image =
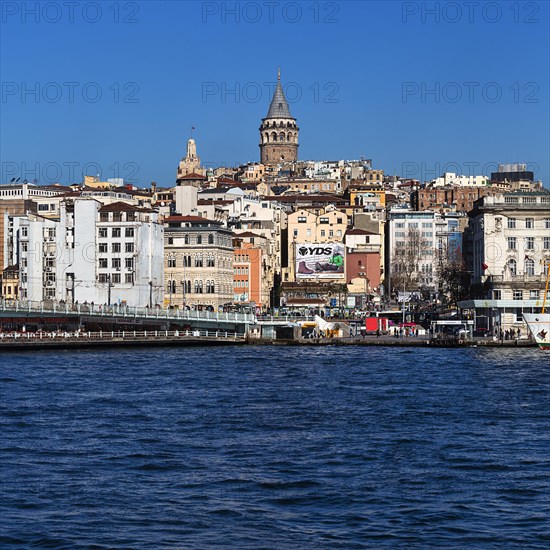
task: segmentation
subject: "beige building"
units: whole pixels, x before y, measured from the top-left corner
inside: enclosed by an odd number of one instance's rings
[[[332,205],[327,205],[323,211],[317,214],[308,209],[302,208],[288,215],[287,219],[288,235],[287,251],[288,265],[283,268],[283,281],[296,282],[296,249],[298,244],[305,243],[317,244],[332,243],[343,245],[344,236],[348,227],[348,215]],[[312,278],[316,277],[312,273]]]
[[[165,292],[164,303],[165,307],[176,306],[211,306],[216,308],[233,301],[233,256],[232,233],[219,222],[196,216],[173,215],[164,220],[165,228],[164,252]]]

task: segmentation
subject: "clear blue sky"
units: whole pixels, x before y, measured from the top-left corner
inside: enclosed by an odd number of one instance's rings
[[[376,169],[428,180],[443,171],[488,172],[500,162],[526,162],[549,187],[550,116],[549,111],[549,2],[417,2],[300,2],[277,1],[271,8],[264,2],[83,2],[71,9],[62,2],[42,3],[40,13],[31,13],[37,3],[3,2],[1,10],[1,154],[3,184],[12,174],[34,180],[36,169],[41,183],[80,181],[83,169],[92,175],[98,165],[103,177],[129,177],[142,187],[155,180],[161,185],[171,185],[193,125],[200,157],[207,166],[258,161],[258,126],[267,111],[278,66],[300,128],[300,159],[372,158]]]

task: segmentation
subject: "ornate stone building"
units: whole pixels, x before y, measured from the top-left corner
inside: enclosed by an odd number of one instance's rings
[[[201,169],[200,164],[200,159],[197,155],[196,143],[194,139],[190,138],[187,143],[187,148],[186,157],[181,160],[178,167],[176,179],[178,183],[184,176],[194,173],[200,175],[204,175],[204,170]]]
[[[164,299],[164,306],[210,306],[216,308],[233,301],[233,256],[232,233],[219,222],[196,216],[173,215],[165,219],[164,261],[166,285]]]
[[[262,119],[261,125],[259,129],[260,133],[260,160],[262,164],[270,166],[275,165],[281,162],[295,162],[298,158],[298,135],[299,129],[296,123],[296,119],[291,116],[288,104],[283,91],[280,80],[280,72],[279,70],[277,85],[266,117]]]

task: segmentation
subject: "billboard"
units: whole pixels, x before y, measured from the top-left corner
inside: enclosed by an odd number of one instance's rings
[[[343,245],[339,243],[296,243],[295,259],[296,279],[340,279],[344,278],[344,258],[345,250]]]

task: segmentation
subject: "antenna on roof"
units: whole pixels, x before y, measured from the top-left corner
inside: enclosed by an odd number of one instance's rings
[[[21,178],[17,178],[16,183],[18,183],[19,182]]]
[[[12,178],[10,181],[10,183],[14,183],[16,178]]]

